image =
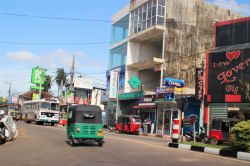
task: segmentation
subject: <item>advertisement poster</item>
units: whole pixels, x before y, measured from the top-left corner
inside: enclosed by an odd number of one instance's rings
[[[117,86],[118,72],[114,71],[111,71],[110,76],[110,87],[109,98],[113,98],[113,99],[117,98]]]
[[[238,50],[239,49],[231,50],[224,50],[216,50],[209,54],[208,59],[209,63],[208,74],[208,97],[207,102],[233,102],[238,103],[236,102],[249,103],[250,101],[250,44],[247,45],[241,45],[245,47],[245,48]]]

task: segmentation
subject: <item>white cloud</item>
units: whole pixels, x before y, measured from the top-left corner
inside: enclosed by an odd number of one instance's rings
[[[250,15],[250,5],[246,4],[239,3],[238,1],[234,0],[213,0],[212,3],[226,9],[228,9],[243,15],[248,16]]]
[[[30,52],[26,51],[16,51],[14,52],[7,52],[6,54],[7,58],[11,59],[9,60],[20,61],[24,61],[28,62],[27,61],[31,62],[38,61],[39,59],[39,57],[35,55]]]
[[[97,79],[90,78],[94,83],[98,83],[106,84],[103,82],[98,81],[101,80],[105,80],[106,63],[107,61],[96,57],[92,55],[87,57],[82,51],[68,51],[61,49],[56,49],[42,54],[38,54],[25,50],[8,52],[5,54],[6,62],[4,65],[0,65],[0,88],[5,90],[0,90],[0,96],[7,96],[8,84],[4,83],[11,80],[13,88],[14,89],[19,92],[23,92],[28,90],[31,84],[30,82],[31,72],[31,68],[38,65],[38,66],[43,67],[47,69],[47,74],[54,76],[57,68],[62,67],[64,68],[66,72],[70,72],[70,67],[72,63],[73,55],[75,55],[76,61],[76,74],[83,73],[81,74],[92,73],[97,73],[104,72],[103,74],[91,75],[85,75],[87,76],[91,76]],[[56,84],[55,84],[53,84],[52,89],[54,92],[56,88]]]
[[[77,56],[75,57],[77,58],[81,58],[85,57],[82,51],[69,52],[61,49],[57,49],[57,50],[52,51],[45,54],[39,55],[34,54],[34,53],[27,51],[19,51],[7,52],[6,55],[7,59],[8,59],[17,63],[19,63],[19,65],[22,63],[30,63],[30,64],[35,66],[37,65],[48,69],[53,70],[59,67],[64,67],[68,68],[70,67],[72,63],[73,55]]]

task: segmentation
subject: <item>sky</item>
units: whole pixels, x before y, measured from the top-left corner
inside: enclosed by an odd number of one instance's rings
[[[105,72],[108,67],[108,61],[111,36],[111,19],[113,14],[129,3],[129,0],[0,0],[0,96],[7,96],[10,83],[11,81],[11,87],[12,93],[22,93],[28,91],[30,87],[31,73],[32,66],[39,66],[47,69],[47,74],[51,75],[53,80],[57,68],[63,67],[67,73],[69,73],[73,55],[76,55],[76,74],[80,74],[93,80],[96,85],[101,87],[105,87]],[[207,0],[209,2],[234,11],[250,17],[250,0]],[[56,85],[54,82],[52,90],[56,94]],[[67,18],[65,19],[52,19],[54,18]]]

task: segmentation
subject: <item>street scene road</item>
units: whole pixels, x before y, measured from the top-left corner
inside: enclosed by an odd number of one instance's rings
[[[213,165],[220,166],[246,166],[250,164],[249,162],[241,161],[233,159],[220,157],[196,152],[185,151],[177,149],[173,149],[165,147],[166,139],[131,135],[119,134],[107,132],[105,134],[105,143],[103,147],[99,147],[96,143],[89,142],[80,146],[72,147],[68,145],[65,128],[57,126],[52,127],[50,126],[40,126],[32,124],[27,124],[23,122],[18,122],[19,135],[17,139],[11,142],[8,142],[0,146],[0,161],[1,165],[58,165],[63,165],[106,166],[150,166],[154,165],[163,166],[184,166],[182,165],[191,166],[209,166]]]

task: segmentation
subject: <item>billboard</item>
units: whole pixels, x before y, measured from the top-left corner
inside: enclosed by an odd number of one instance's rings
[[[75,79],[74,77],[74,87],[76,88],[87,89],[92,90],[93,88],[93,81],[87,78],[80,77],[76,77]]]
[[[45,77],[46,73],[46,70],[42,68],[37,67],[33,67],[32,70],[31,83],[36,84],[44,84]]]
[[[207,59],[207,81],[208,79],[207,86],[207,101],[210,102],[224,103],[225,102],[233,102],[237,103],[244,102],[250,102],[250,45],[249,43],[247,44],[237,45],[215,49],[215,50],[208,54]]]
[[[215,23],[215,28],[216,32],[215,39],[215,47],[227,46],[232,45],[247,43],[249,43],[250,41],[250,17],[244,17],[246,18],[242,18],[234,20],[224,21]]]
[[[109,98],[117,98],[117,86],[118,76],[118,72],[116,71],[111,71],[110,74],[110,85]]]

